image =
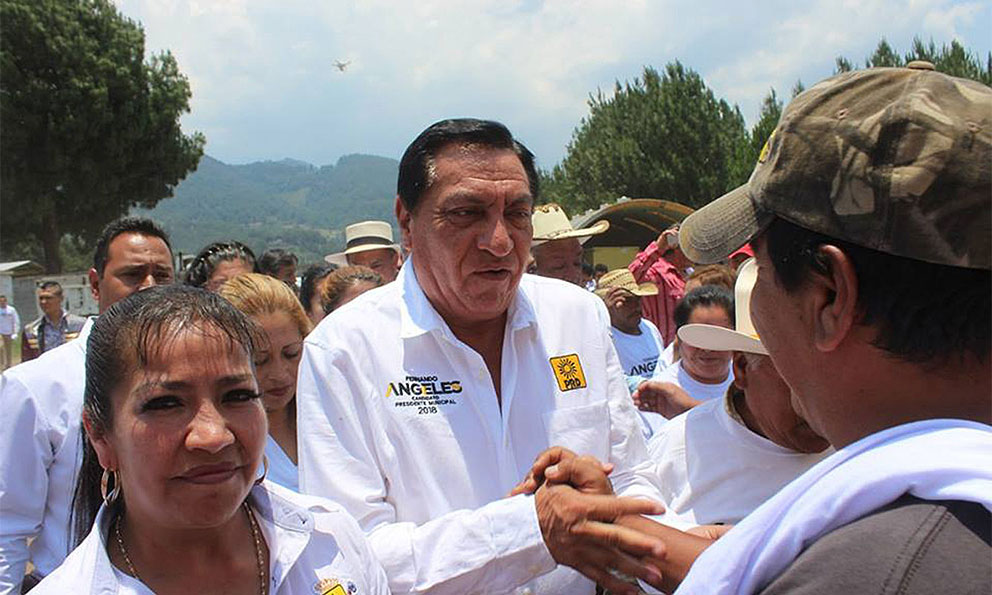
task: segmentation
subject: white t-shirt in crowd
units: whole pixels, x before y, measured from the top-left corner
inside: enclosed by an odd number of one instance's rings
[[[295,595],[303,593],[343,593],[349,595],[389,595],[386,576],[355,520],[336,504],[325,499],[301,495],[265,481],[252,488],[249,500],[269,552],[269,583],[267,591],[273,595]],[[95,594],[114,593],[120,595],[153,595],[147,586],[113,566],[107,554],[107,538],[113,518],[103,506],[99,512],[92,531],[59,567],[32,591],[38,595],[72,593]],[[322,589],[315,588],[323,582]]]
[[[423,293],[409,260],[394,283],[372,290],[328,315],[305,340],[297,390],[300,490],[334,499],[358,519],[386,570],[393,592],[502,593],[528,590],[535,593],[592,594],[596,586],[571,568],[556,565],[544,543],[532,496],[505,496],[528,472],[537,454],[555,444],[617,465],[610,478],[618,495],[658,497],[653,470],[616,352],[609,335],[609,317],[602,300],[577,286],[553,279],[524,274],[508,311],[502,354],[501,400],[497,396],[484,358],[457,338]]]
[[[670,420],[649,442],[650,455],[658,464],[659,483],[667,508],[664,519],[674,518],[693,524],[735,524],[790,482],[811,467],[834,452],[832,448],[817,454],[800,453],[781,446],[751,431],[737,417],[730,414],[728,398],[710,400]]]
[[[267,435],[264,453],[268,461],[268,470],[265,477],[272,482],[297,492],[299,491],[298,471],[297,467],[274,439],[269,435]]]
[[[658,381],[673,383],[685,390],[690,397],[700,401],[719,400],[725,396],[727,390],[733,381],[733,374],[732,367],[728,363],[728,374],[726,380],[717,384],[708,384],[699,382],[692,378],[683,368],[683,359],[656,374],[650,379]]]
[[[659,358],[665,348],[664,343],[656,326],[647,319],[642,318],[638,326],[640,333],[636,335],[626,333],[615,327],[611,328],[612,338],[625,374],[629,376],[638,376],[649,379],[654,375]]]

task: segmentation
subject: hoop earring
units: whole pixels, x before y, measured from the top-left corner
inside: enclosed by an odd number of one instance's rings
[[[255,480],[255,485],[259,485],[265,480],[267,473],[269,464],[267,457],[263,452],[263,472],[261,476]]]
[[[121,489],[120,475],[119,471],[104,469],[101,477],[101,481],[100,485],[101,493],[104,503],[108,506],[112,505],[119,497]],[[108,485],[111,475],[113,478],[113,487],[108,493]]]

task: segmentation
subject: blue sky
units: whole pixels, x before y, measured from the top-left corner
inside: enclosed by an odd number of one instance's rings
[[[798,78],[808,86],[832,73],[836,56],[843,55],[859,64],[883,35],[900,53],[908,49],[915,34],[942,44],[957,39],[984,58],[992,45],[992,1],[902,0],[723,1],[475,0],[114,0],[123,14],[144,24],[147,51],[171,50],[193,85],[192,112],[183,118],[184,128],[206,134],[208,154],[231,164],[290,157],[323,166],[349,153],[368,153],[397,158],[421,129],[444,117],[472,116],[501,120],[536,153],[540,167],[550,167],[562,158],[574,128],[586,114],[589,93],[638,76],[646,64],[660,68],[675,58],[701,74],[716,95],[738,105],[749,124],[756,120],[762,98],[771,87],[785,98]],[[344,73],[334,68],[334,60],[351,61]]]

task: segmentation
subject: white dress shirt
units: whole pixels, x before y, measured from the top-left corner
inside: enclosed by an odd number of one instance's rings
[[[4,335],[14,337],[20,332],[20,319],[17,311],[13,306],[9,305],[0,308],[0,335]]]
[[[44,576],[60,564],[68,553],[68,533],[71,502],[81,455],[81,415],[85,382],[85,348],[93,321],[91,317],[82,329],[78,338],[43,354],[38,358],[8,369],[0,378],[0,399],[4,420],[0,427],[0,595],[19,592],[28,558],[34,563],[36,574]],[[29,550],[27,539],[35,536]]]
[[[500,402],[483,358],[456,337],[425,296],[408,262],[396,282],[366,293],[328,316],[306,339],[297,390],[300,482],[302,492],[326,496],[342,504],[370,534],[371,545],[385,568],[393,593],[593,593],[594,585],[571,568],[557,567],[543,541],[532,496],[505,496],[525,476],[538,453],[555,444],[617,465],[611,477],[617,493],[659,499],[638,421],[609,332],[609,319],[600,299],[579,287],[557,280],[524,274],[508,312],[502,355]]]
[[[250,503],[269,551],[269,592],[273,595],[296,595],[310,593],[323,593],[351,595],[389,595],[386,575],[372,553],[365,537],[352,517],[334,503],[320,498],[303,496],[266,481],[252,489]],[[113,518],[101,508],[92,531],[69,556],[62,565],[42,581],[32,592],[39,595],[73,593],[87,594],[154,595],[144,584],[114,568],[107,554],[107,538]],[[323,581],[322,590],[315,589]]]
[[[673,517],[691,524],[736,524],[790,482],[833,452],[832,447],[821,453],[808,454],[790,450],[753,432],[727,410],[730,405],[728,399],[713,399],[673,418],[648,443],[652,458],[658,462],[659,483],[667,506],[664,520],[670,521]]]

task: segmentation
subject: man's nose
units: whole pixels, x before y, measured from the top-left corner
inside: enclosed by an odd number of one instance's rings
[[[496,216],[493,220],[487,227],[486,231],[480,239],[480,247],[496,256],[501,257],[508,255],[514,247],[514,243],[505,219],[501,216]]]

